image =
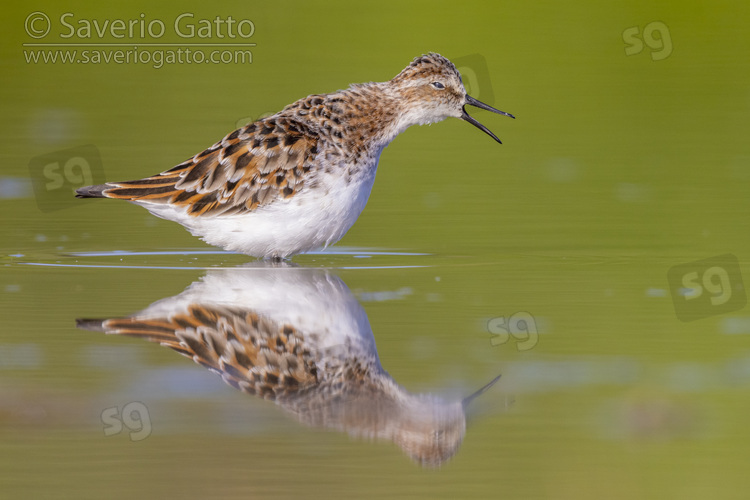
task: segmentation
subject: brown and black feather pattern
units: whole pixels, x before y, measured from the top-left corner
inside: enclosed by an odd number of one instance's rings
[[[192,158],[164,172],[148,178],[86,187],[77,190],[77,198],[97,197],[121,199],[141,203],[168,204],[185,207],[189,215],[225,215],[247,213],[276,200],[290,198],[303,188],[305,175],[313,167],[318,145],[318,134],[307,126],[291,117],[277,115],[263,119],[236,130]]]
[[[226,383],[247,393],[273,400],[290,396],[318,385],[318,369],[314,353],[305,346],[301,335],[291,326],[278,324],[253,312],[214,305],[207,306],[192,304],[186,312],[164,317],[135,317],[100,320],[77,319],[78,326],[85,329],[142,338],[171,348],[221,376]]]

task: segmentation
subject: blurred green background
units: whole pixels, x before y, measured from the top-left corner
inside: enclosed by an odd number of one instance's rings
[[[0,175],[0,316],[0,474],[3,496],[108,497],[312,497],[707,498],[745,498],[748,487],[750,384],[750,317],[740,295],[742,275],[748,277],[750,150],[747,136],[750,119],[750,7],[738,2],[579,2],[575,4],[429,1],[405,3],[183,2],[178,6],[135,1],[114,6],[91,2],[41,2],[6,6],[0,25],[2,168]],[[144,177],[178,164],[253,117],[274,111],[307,94],[330,92],[358,82],[389,80],[415,57],[430,50],[467,63],[477,79],[472,94],[517,117],[516,121],[477,110],[471,113],[503,140],[502,146],[459,119],[408,130],[384,151],[372,196],[363,214],[339,246],[430,254],[422,256],[299,256],[295,263],[334,268],[367,309],[384,367],[409,391],[472,390],[502,371],[504,378],[485,398],[457,456],[440,470],[421,470],[389,443],[360,442],[338,434],[304,429],[270,405],[224,388],[219,379],[173,353],[141,342],[76,331],[74,318],[127,315],[180,291],[204,274],[199,270],[148,268],[238,266],[248,258],[224,255],[71,257],[69,253],[210,249],[180,227],[123,202],[69,199],[70,185],[39,191],[39,157],[67,157],[92,144],[101,159],[87,157],[96,174],[109,181]],[[26,60],[43,49],[28,43],[127,43],[146,51],[141,38],[61,38],[64,13],[71,25],[83,20],[162,20],[168,31],[157,43],[227,43],[226,37],[180,39],[171,28],[176,17],[191,12],[194,19],[250,19],[254,26],[251,64],[33,64]],[[183,414],[151,411],[154,433],[142,442],[102,434],[102,410],[137,399],[158,410],[160,396],[145,390],[161,368],[199,379],[213,390],[181,399]],[[667,274],[672,267],[726,254],[736,255],[741,268],[726,270],[734,291],[730,312],[702,302],[691,309],[704,318],[683,323],[676,315]],[[540,335],[533,349],[519,350],[515,339],[494,346],[486,322],[520,312],[532,314]],[[229,432],[214,424],[216,408],[232,412],[253,431]],[[37,40],[26,32],[33,12],[43,12],[51,21],[51,33]],[[500,402],[508,396],[516,401],[506,412]],[[380,291],[393,300],[369,300]]]

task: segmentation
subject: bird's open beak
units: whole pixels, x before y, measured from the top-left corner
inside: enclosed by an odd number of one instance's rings
[[[469,115],[466,111],[465,106],[462,109],[461,119],[462,119],[470,123],[486,133],[499,143],[502,143],[499,138],[483,125]],[[506,112],[498,110],[471,97],[466,95],[465,105],[470,105],[496,113],[508,116],[511,118],[515,118],[514,116]]]

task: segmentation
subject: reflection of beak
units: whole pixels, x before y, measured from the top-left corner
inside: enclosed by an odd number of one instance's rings
[[[485,392],[493,386],[501,377],[501,375],[499,375],[484,386],[469,396],[462,400],[462,405],[465,410],[469,404],[476,398]]]
[[[471,97],[466,94],[465,105],[470,105],[496,113],[508,116],[511,118],[515,118],[514,116],[506,112],[500,111]],[[462,116],[460,118],[470,123],[486,133],[498,142],[502,144],[499,138],[483,125],[466,113],[465,106],[462,109]]]

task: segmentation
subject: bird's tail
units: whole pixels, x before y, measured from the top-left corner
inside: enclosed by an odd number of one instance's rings
[[[76,189],[76,198],[110,198],[131,201],[147,201],[155,203],[166,203],[174,196],[178,194],[175,185],[180,179],[180,171],[171,172],[167,174],[162,174],[149,178],[144,179],[88,186]],[[191,192],[185,196],[189,197],[197,193]]]
[[[111,187],[106,184],[99,185],[95,185],[83,187],[76,190],[76,198],[107,198],[103,191]]]

